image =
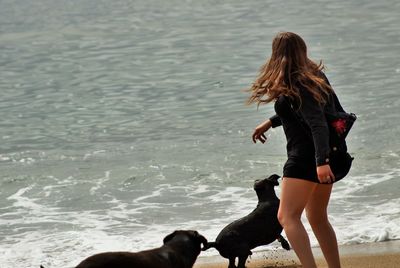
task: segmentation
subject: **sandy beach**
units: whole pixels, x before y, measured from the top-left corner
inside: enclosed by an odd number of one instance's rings
[[[354,245],[346,245],[340,247],[341,259],[343,268],[396,268],[400,267],[400,240],[394,241],[369,243]],[[292,250],[288,252],[278,249],[277,250],[259,251],[254,251],[253,254],[247,263],[247,268],[270,268],[274,267],[291,268],[302,267],[298,262],[294,252]],[[227,260],[219,256],[202,256],[198,258],[194,268],[226,268],[228,264]],[[322,254],[319,248],[313,248],[313,251],[316,257],[318,263],[318,267],[323,268],[328,267],[323,259]]]

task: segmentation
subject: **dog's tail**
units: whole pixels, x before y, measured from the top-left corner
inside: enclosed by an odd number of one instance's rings
[[[205,251],[211,248],[215,248],[217,247],[217,243],[215,242],[208,242],[203,246],[204,247],[200,250]]]

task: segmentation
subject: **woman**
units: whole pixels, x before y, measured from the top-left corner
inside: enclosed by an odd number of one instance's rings
[[[261,104],[275,101],[275,110],[277,114],[256,127],[252,136],[254,143],[258,140],[263,143],[266,141],[265,132],[271,128],[282,125],[287,139],[287,151],[288,159],[284,166],[280,205],[278,213],[278,218],[283,227],[290,242],[304,268],[315,268],[316,264],[311,250],[309,238],[301,220],[301,216],[305,208],[308,220],[319,243],[329,268],[340,268],[339,252],[335,233],[328,219],[327,210],[333,183],[342,177],[335,178],[330,165],[329,129],[325,114],[336,109],[343,110],[334,92],[322,71],[323,67],[322,63],[316,64],[308,58],[306,45],[302,38],[296,34],[289,32],[282,32],[275,37],[272,44],[272,55],[265,65],[261,69],[259,76],[251,88],[251,95],[248,102]]]

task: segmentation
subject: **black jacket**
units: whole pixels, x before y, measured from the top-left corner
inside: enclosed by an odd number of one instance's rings
[[[288,157],[297,157],[302,158],[314,156],[317,166],[329,164],[329,156],[330,152],[329,139],[329,130],[326,116],[330,114],[334,115],[339,111],[344,111],[336,95],[332,92],[326,104],[322,105],[317,102],[309,91],[303,87],[298,87],[301,102],[292,100],[288,97],[284,96],[280,96],[275,103],[275,110],[277,114],[270,118],[272,123],[272,127],[283,126],[287,141],[287,151]],[[325,77],[326,81],[329,82]]]

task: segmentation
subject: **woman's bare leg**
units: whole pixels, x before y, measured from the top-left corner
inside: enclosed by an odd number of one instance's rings
[[[327,213],[327,209],[329,201],[332,188],[332,184],[319,184],[315,189],[310,198],[306,206],[306,211],[308,220],[317,239],[326,260],[329,268],[341,268],[337,241],[336,236],[334,230],[331,225],[329,221]]]
[[[285,231],[290,243],[304,268],[315,268],[317,267],[313,256],[308,235],[301,221],[301,216],[317,184],[315,183],[304,180],[292,178],[283,178],[280,200],[280,205],[278,213],[278,218]]]

